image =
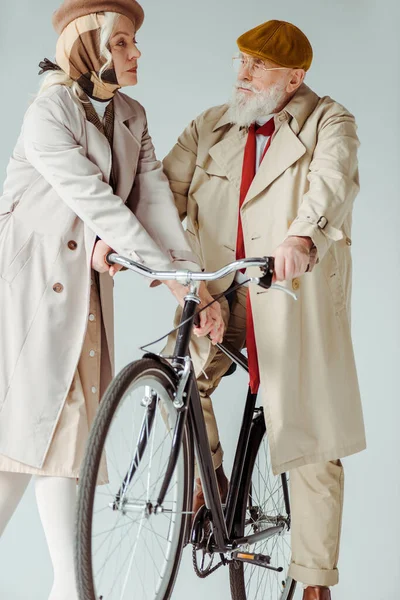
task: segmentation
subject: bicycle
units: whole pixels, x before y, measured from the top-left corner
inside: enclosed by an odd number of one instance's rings
[[[272,283],[273,259],[267,257],[238,260],[213,273],[192,273],[187,271],[157,272],[111,252],[107,262],[120,264],[147,277],[160,280],[175,279],[188,287],[173,356],[167,357],[147,352],[143,358],[127,365],[110,384],[100,404],[89,438],[81,473],[77,506],[76,565],[77,586],[81,600],[106,600],[130,598],[133,589],[138,600],[167,600],[171,597],[184,546],[191,544],[195,572],[200,577],[206,577],[223,565],[229,568],[232,600],[293,600],[296,582],[287,575],[290,558],[290,506],[287,474],[272,478],[263,409],[256,407],[257,394],[248,391],[226,503],[221,504],[198,390],[189,351],[191,331],[199,299],[197,294],[200,280],[211,281],[243,268],[258,267],[262,276],[247,280],[268,289],[280,289],[295,297],[288,289]],[[193,493],[195,452],[206,503],[194,516],[191,510]],[[226,344],[218,344],[219,348],[243,369],[248,370],[246,356]],[[105,453],[109,480],[104,485],[97,485],[99,465]]]

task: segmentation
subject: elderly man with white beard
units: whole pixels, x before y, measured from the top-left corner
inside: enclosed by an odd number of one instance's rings
[[[310,41],[297,27],[282,21],[269,21],[243,34],[237,41],[240,53],[233,59],[239,75],[231,103],[206,110],[187,127],[163,163],[182,220],[187,218],[187,238],[207,271],[218,269],[238,257],[275,256],[275,279],[296,292],[298,300],[253,286],[240,288],[218,304],[226,329],[211,325],[195,329],[191,347],[221,499],[226,499],[228,484],[222,465],[223,454],[210,396],[230,366],[230,360],[214,346],[222,337],[239,349],[247,346],[251,392],[261,391],[274,474],[290,472],[292,559],[288,575],[304,584],[304,600],[330,600],[330,587],[338,583],[338,560],[343,500],[343,468],[340,458],[365,449],[365,432],[350,330],[351,270],[351,227],[353,203],[359,189],[357,157],[358,141],[354,118],[344,107],[328,97],[320,97],[303,83],[313,57]],[[208,285],[213,296],[229,290],[245,276],[241,273]],[[200,479],[196,479],[194,512],[204,503]],[[209,339],[198,337],[209,332]]]

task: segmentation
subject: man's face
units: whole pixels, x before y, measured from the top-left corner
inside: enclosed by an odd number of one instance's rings
[[[253,88],[259,92],[268,91],[270,87],[278,87],[288,93],[287,87],[290,80],[293,69],[285,68],[271,61],[265,60],[242,53],[240,53],[239,64],[240,64],[238,76],[238,89],[248,96],[252,93],[247,87],[241,87],[241,83],[251,83]]]
[[[238,71],[238,78],[230,104],[230,117],[232,122],[242,126],[248,126],[258,119],[280,111],[287,104],[291,97],[301,84],[305,74],[303,70],[282,67],[270,61],[260,59],[242,53],[236,59]]]

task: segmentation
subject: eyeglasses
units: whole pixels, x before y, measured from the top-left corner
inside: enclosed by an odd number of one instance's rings
[[[248,69],[249,75],[253,78],[260,78],[264,76],[264,72],[268,71],[277,70],[289,70],[289,68],[283,67],[267,67],[264,62],[260,59],[250,57],[246,57],[242,54],[238,54],[232,57],[233,67],[236,73],[240,73],[244,69]]]

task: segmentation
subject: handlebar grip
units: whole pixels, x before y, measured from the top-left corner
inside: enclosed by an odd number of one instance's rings
[[[197,327],[200,325],[200,316],[199,314],[195,314],[193,321],[194,326]]]

